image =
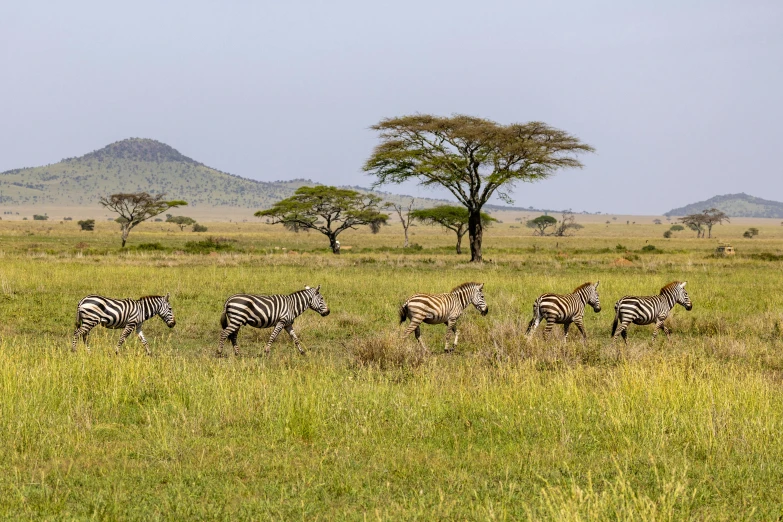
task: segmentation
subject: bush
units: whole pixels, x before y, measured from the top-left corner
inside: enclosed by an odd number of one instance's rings
[[[153,243],[143,243],[133,247],[137,250],[148,251],[164,251],[168,249],[161,244],[162,243],[157,242]]]
[[[670,230],[668,230],[664,232],[663,235],[664,238],[671,238],[672,236],[672,231]]]
[[[354,338],[348,347],[355,365],[361,368],[372,368],[382,370],[407,369],[419,367],[426,360],[426,355],[418,343],[413,344],[406,340],[402,339],[396,334],[392,332],[385,332],[366,337]]]
[[[37,214],[33,216],[33,220],[45,221],[49,219],[50,218],[46,215],[37,215]]]
[[[205,226],[197,223],[193,225],[192,230],[194,232],[205,232],[209,229]]]
[[[674,231],[680,231],[684,230],[684,228],[683,226],[678,224],[675,224],[671,226],[669,230]]]
[[[752,227],[748,229],[748,230],[744,232],[743,237],[750,239],[754,237],[759,234],[759,230],[756,228]]]
[[[230,251],[234,249],[233,245],[231,243],[236,241],[230,239],[210,236],[205,241],[191,242],[186,242],[184,247],[186,252],[195,254],[198,253],[203,254],[220,251]]]
[[[423,246],[417,243],[411,243],[406,249],[406,250],[413,251],[419,251],[423,250]],[[448,247],[449,251],[453,250],[453,247]]]
[[[93,219],[89,219],[87,220],[81,220],[77,222],[81,230],[86,231],[93,231],[95,226],[95,220]]]
[[[643,246],[641,250],[647,252],[655,251],[656,249],[656,247],[654,245],[650,244]]]
[[[615,248],[618,251],[626,251],[627,249],[628,248],[621,244],[617,244]]]

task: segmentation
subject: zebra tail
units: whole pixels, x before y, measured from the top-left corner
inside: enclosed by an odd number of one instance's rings
[[[228,325],[228,321],[226,312],[225,309],[221,315],[220,322],[222,328],[225,329]]]
[[[399,314],[400,324],[404,323],[406,321],[408,313],[408,307],[407,303],[406,303],[401,306],[399,310]]]
[[[619,320],[619,302],[620,304],[619,300],[615,305],[615,315],[612,327],[611,337],[614,337],[615,334],[618,326]]]
[[[81,327],[82,323],[82,319],[81,310],[78,308],[77,307],[76,322],[75,327],[77,328]]]
[[[526,331],[525,334],[528,335],[532,329],[532,328],[536,321],[539,316],[539,302],[537,299],[534,303],[533,308],[533,316],[530,322],[529,323]]]

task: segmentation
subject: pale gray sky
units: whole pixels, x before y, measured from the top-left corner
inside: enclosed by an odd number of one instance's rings
[[[516,205],[625,213],[657,213],[718,194],[744,191],[763,198],[783,200],[783,171],[777,158],[783,118],[783,1],[699,1],[599,2],[575,0],[548,2],[395,1],[265,2],[214,1],[52,2],[31,1],[0,4],[0,171],[55,162],[64,157],[80,155],[126,137],[148,137],[168,143],[184,154],[221,170],[260,180],[307,178],[326,183],[370,185],[360,168],[377,140],[368,127],[384,117],[415,113],[466,113],[506,123],[540,120],[573,133],[597,148],[582,171],[565,171],[549,181],[517,188]],[[386,190],[413,193],[412,186]]]

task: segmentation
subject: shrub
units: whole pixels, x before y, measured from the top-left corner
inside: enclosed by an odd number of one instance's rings
[[[423,250],[423,246],[417,243],[411,243],[406,249],[406,250],[413,251],[419,251]],[[453,247],[448,247],[448,250],[451,251]]]
[[[77,222],[81,230],[86,231],[93,231],[95,226],[95,220],[93,219],[88,219],[86,220],[81,220]]]
[[[748,229],[748,230],[744,232],[743,237],[750,239],[754,237],[759,234],[759,230],[756,228],[752,227]]]
[[[684,228],[683,226],[678,224],[675,224],[671,226],[669,230],[674,231],[680,231],[684,230]]]
[[[628,248],[621,244],[617,244],[615,248],[618,251],[626,251],[627,249]]]
[[[143,243],[136,246],[135,249],[145,251],[164,251],[168,249],[161,244],[162,243],[157,242],[153,243]]]
[[[663,235],[664,238],[671,238],[672,236],[672,231],[670,230],[668,230],[664,232]]]
[[[194,232],[205,232],[209,229],[205,226],[197,223],[193,225],[192,230]]]
[[[236,241],[230,239],[210,236],[206,240],[195,242],[186,242],[184,247],[186,252],[193,253],[201,253],[201,254],[220,251],[230,251],[234,249],[233,245],[231,243]]]
[[[50,218],[46,215],[39,215],[35,214],[33,217],[33,220],[37,220],[44,221],[48,220]]]
[[[656,247],[654,245],[650,244],[643,246],[641,250],[647,252],[655,251],[656,249]]]
[[[355,338],[348,346],[349,351],[355,365],[361,368],[372,368],[382,370],[406,369],[419,367],[426,360],[426,355],[417,342],[413,344],[401,338],[393,332],[384,332],[364,337]]]

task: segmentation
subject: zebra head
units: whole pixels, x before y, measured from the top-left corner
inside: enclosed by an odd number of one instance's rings
[[[310,287],[305,287],[306,289],[311,291],[311,299],[309,305],[309,307],[324,317],[329,315],[330,311],[324,297],[320,294],[320,290],[321,286],[319,285],[314,289],[310,289]]]
[[[685,289],[685,285],[687,284],[687,280],[683,282],[678,282],[676,286],[675,293],[675,298],[676,302],[682,305],[688,311],[692,310],[692,303],[688,294]]]
[[[588,292],[587,303],[595,310],[593,311],[597,313],[601,311],[600,298],[597,289],[601,281],[597,281],[594,285],[590,284],[588,288],[589,294]]]
[[[169,328],[173,328],[176,324],[175,318],[169,301],[170,295],[168,292],[164,297],[160,298],[158,304],[157,313],[166,324]]]
[[[480,283],[475,285],[473,293],[471,297],[471,302],[481,314],[484,316],[488,314],[488,307],[486,303],[485,298],[483,291],[484,283]]]

